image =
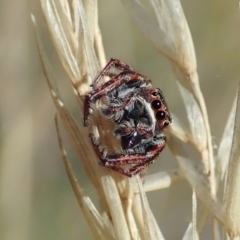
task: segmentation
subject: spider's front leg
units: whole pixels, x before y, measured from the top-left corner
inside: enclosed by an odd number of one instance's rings
[[[147,168],[148,168],[149,165],[154,163],[156,159],[155,157],[154,159],[148,158],[150,159],[146,159],[146,161],[142,163],[140,163],[134,166],[127,170],[127,171],[123,169],[125,171],[121,174],[127,175],[125,176],[131,177],[139,173]],[[165,146],[165,145],[163,146],[159,145],[156,150],[158,152],[158,156],[159,155],[161,151],[162,151]]]
[[[104,154],[104,150],[100,150],[100,145],[96,140],[95,136],[92,134],[89,135],[96,154],[98,157],[102,165],[120,173],[126,176],[131,177],[135,175],[141,171],[154,161],[165,146],[166,144],[166,140],[164,135],[160,136],[158,139],[157,144],[146,152],[144,153],[138,153],[120,154],[116,154],[110,155]],[[119,166],[127,165],[129,164],[135,164],[135,166],[125,169],[124,169]]]
[[[118,166],[112,166],[109,168],[119,173],[128,177],[132,177],[141,172],[144,170],[146,170],[150,164],[154,163],[155,159],[154,160],[148,161],[146,159],[146,162],[138,164],[135,166],[129,169],[124,169]]]
[[[154,162],[158,156],[164,148],[166,144],[166,141],[164,137],[163,142],[159,143],[153,151],[154,152],[156,152],[150,155],[146,155],[146,159],[144,162],[140,162],[140,163],[134,166],[129,168],[130,169],[122,169],[121,167],[117,166],[112,166],[111,169],[120,173],[128,177],[132,177],[141,172],[144,170],[146,170],[150,164],[154,163]],[[153,156],[155,157],[152,157]]]
[[[142,123],[138,123],[137,125],[134,124],[134,120],[130,119],[129,121],[124,121],[120,124],[118,126],[114,131],[114,136],[119,139],[121,139],[121,144],[123,149],[126,150],[130,150],[135,146],[139,144],[142,140],[152,138],[153,136],[153,132],[151,127]]]
[[[118,126],[114,131],[114,136],[118,138],[126,136],[130,136],[132,134],[136,135],[137,134],[143,138],[149,138],[153,137],[153,128],[143,123],[139,123],[136,125],[135,126],[134,121],[135,120],[131,119],[127,121],[122,121],[122,123],[118,125]]]
[[[111,58],[107,64],[97,77],[95,79],[93,82],[92,86],[95,87],[98,83],[104,76],[113,77],[117,76],[117,74],[109,72],[111,68],[115,68],[121,71],[134,71],[134,69],[129,65],[124,63],[117,59]]]

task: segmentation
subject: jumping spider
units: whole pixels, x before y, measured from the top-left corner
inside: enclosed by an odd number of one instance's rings
[[[166,144],[166,138],[163,132],[166,127],[172,122],[171,117],[166,103],[160,88],[153,88],[150,79],[137,72],[130,66],[116,59],[111,59],[93,82],[93,90],[85,96],[84,109],[84,125],[89,126],[89,116],[92,112],[91,105],[105,97],[108,101],[100,110],[103,116],[115,122],[116,127],[113,133],[114,137],[120,139],[122,152],[120,153],[109,154],[104,150],[101,149],[99,141],[93,133],[89,135],[94,149],[102,165],[126,176],[131,177],[139,173],[153,163],[165,146]],[[111,79],[98,87],[99,81],[106,76]],[[112,70],[119,71],[115,74]]]

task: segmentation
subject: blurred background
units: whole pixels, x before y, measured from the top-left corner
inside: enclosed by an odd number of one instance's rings
[[[0,180],[0,239],[9,240],[92,239],[90,231],[78,206],[65,172],[58,147],[54,123],[55,110],[42,71],[36,47],[36,43],[30,18],[31,12],[36,16],[40,31],[52,63],[65,103],[76,117],[81,125],[81,116],[75,100],[72,95],[68,80],[57,59],[53,47],[50,42],[38,0],[0,1]],[[239,82],[239,45],[240,41],[239,28],[240,24],[238,3],[234,1],[205,0],[199,1],[191,1],[183,0],[182,3],[190,28],[195,46],[201,88],[207,105],[214,144],[218,146]],[[107,59],[113,57],[118,58],[131,65],[143,74],[149,76],[163,91],[171,111],[184,121],[185,117],[185,112],[175,80],[167,61],[157,52],[137,29],[121,4],[119,0],[101,0],[99,4],[99,18]],[[186,183],[180,183],[170,189],[148,193],[150,204],[166,239],[181,239],[186,228],[191,218],[191,191]],[[72,159],[79,178],[87,192],[97,205],[97,197],[71,150],[69,154]],[[150,168],[149,173],[171,168],[176,165],[167,148],[160,159],[154,166]]]

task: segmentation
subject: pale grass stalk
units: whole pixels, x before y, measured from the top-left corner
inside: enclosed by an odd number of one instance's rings
[[[169,188],[170,186],[182,181],[184,179],[181,173],[180,169],[174,169],[170,171],[164,171],[149,175],[148,174],[145,178],[144,190],[145,192],[152,191],[159,189]],[[136,189],[136,191],[137,193],[139,189]]]
[[[196,229],[197,223],[197,197],[195,192],[193,188],[192,197],[192,239],[194,240],[198,240],[199,238],[198,234],[197,233],[197,227]]]
[[[240,201],[240,87],[238,93],[238,97],[237,101],[235,121],[234,126],[233,141],[231,151],[228,168],[226,187],[225,189],[224,198],[226,212],[225,217],[225,226],[228,233],[233,240],[240,235],[240,209],[239,205]]]
[[[197,198],[194,190],[193,188],[192,197],[192,221],[189,225],[183,237],[183,240],[198,240],[199,238],[197,228]]]
[[[146,231],[142,231],[145,233],[145,238],[148,239],[156,239],[163,240],[164,238],[160,230],[157,225],[156,221],[150,209],[146,195],[144,192],[143,188],[142,183],[138,177],[139,195],[140,199],[143,211],[142,210],[143,216],[143,222],[144,224],[143,229]]]
[[[236,98],[233,104],[223,133],[222,140],[219,145],[217,155],[216,170],[218,181],[222,181],[222,184],[219,186],[222,188],[224,187],[224,183],[223,185],[225,179],[228,167],[231,148],[232,140],[234,129],[234,122],[236,110],[236,104],[237,100]]]
[[[194,46],[188,25],[179,0],[148,0],[155,15],[151,13],[147,7],[138,0],[121,0],[138,27],[154,45],[169,61],[174,71],[187,113],[189,124],[185,128],[175,116],[172,126],[167,134],[169,148],[178,164],[178,169],[166,172],[161,172],[146,177],[144,186],[138,176],[129,179],[99,165],[88,139],[88,132],[91,131],[102,136],[105,145],[114,149],[114,142],[102,117],[98,113],[93,113],[93,124],[89,129],[79,126],[65,107],[55,83],[52,68],[49,63],[40,39],[36,30],[39,52],[46,79],[60,120],[76,153],[85,172],[97,191],[101,200],[101,213],[97,211],[93,204],[76,179],[73,170],[65,152],[57,121],[56,123],[60,148],[69,178],[80,206],[87,220],[95,239],[144,239],[149,240],[156,239],[165,239],[152,213],[145,195],[145,191],[167,188],[179,181],[186,180],[193,190],[192,201],[192,219],[182,239],[201,239],[208,217],[213,221],[214,240],[222,235],[218,233],[225,228],[232,239],[236,238],[239,233],[240,214],[238,205],[240,197],[238,179],[239,163],[239,115],[235,120],[235,134],[232,133],[234,111],[232,111],[224,134],[218,150],[219,154],[214,160],[211,135],[206,106],[199,84]],[[106,62],[100,31],[98,24],[97,1],[63,0],[59,1],[51,0],[41,0],[42,8],[50,34],[60,60],[68,75],[82,111],[84,95],[91,90],[89,85]],[[234,139],[231,154],[231,162],[224,196],[225,208],[215,193],[223,186],[226,173],[225,167],[228,162],[229,150],[225,148],[225,140],[230,147],[232,134]],[[193,161],[191,154],[184,150],[187,143],[199,153],[198,161]],[[216,223],[216,218],[220,224],[220,231]]]
[[[55,118],[57,133],[58,135],[59,145],[66,170],[71,184],[77,199],[80,207],[84,213],[88,222],[90,227],[93,234],[96,239],[100,239],[104,237],[107,239],[114,239],[114,238],[111,232],[105,224],[102,218],[95,207],[91,200],[84,191],[84,190],[80,185],[72,167],[71,164],[70,160],[69,160],[60,135],[60,131],[57,117]]]

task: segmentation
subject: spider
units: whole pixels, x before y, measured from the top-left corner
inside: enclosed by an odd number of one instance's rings
[[[85,96],[84,109],[84,125],[88,126],[90,122],[90,115],[92,112],[92,104],[99,100],[105,99],[104,105],[100,107],[101,114],[115,123],[115,128],[113,132],[114,137],[120,140],[121,152],[110,154],[100,146],[99,139],[92,133],[89,134],[90,139],[100,164],[128,177],[131,177],[147,169],[148,166],[153,163],[160,153],[164,148],[166,144],[166,138],[163,131],[172,121],[166,102],[160,89],[152,87],[151,80],[137,72],[130,66],[117,59],[112,58],[92,83],[93,90]],[[106,76],[111,79],[101,85],[98,83]]]

